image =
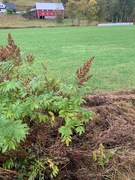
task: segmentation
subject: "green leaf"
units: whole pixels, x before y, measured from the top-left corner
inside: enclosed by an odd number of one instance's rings
[[[79,136],[80,135],[85,132],[84,127],[82,126],[80,126],[75,129],[78,134],[79,132]]]
[[[98,159],[98,162],[100,166],[104,169],[105,165],[104,160],[102,156],[101,155]]]
[[[2,153],[4,153],[9,147],[9,145],[8,144],[4,144],[4,146],[2,148]]]
[[[19,120],[17,121],[11,120],[13,119],[7,120],[9,119],[4,119],[4,118],[3,116],[1,120],[2,122],[0,124],[1,124],[0,129],[0,137],[1,141],[0,143],[0,147],[2,150],[2,152],[4,152],[8,149],[15,149],[17,144],[17,142],[23,141],[26,137],[26,136],[28,133],[28,129],[29,129],[27,125],[28,124],[21,124],[23,123]]]
[[[40,113],[38,113],[39,122],[44,122],[45,123],[48,118],[48,116],[44,114]]]
[[[60,132],[62,136],[66,136],[67,137],[73,134],[72,130],[70,130],[72,129],[66,126],[61,126],[59,129],[59,134]]]
[[[69,146],[69,142],[70,143],[72,139],[71,136],[67,136],[69,137],[65,136],[62,138],[62,142],[65,142],[67,146]]]

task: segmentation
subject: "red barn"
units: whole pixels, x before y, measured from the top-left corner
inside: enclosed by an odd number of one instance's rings
[[[44,18],[48,19],[57,17],[56,16],[57,11],[58,12],[61,13],[61,14],[64,18],[64,7],[62,3],[36,3],[36,11],[37,17],[41,19],[46,19]]]

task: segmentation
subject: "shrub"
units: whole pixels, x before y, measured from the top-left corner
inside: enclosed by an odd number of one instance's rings
[[[56,13],[56,22],[58,23],[62,23],[63,21],[63,17],[60,11],[55,11]]]
[[[80,105],[85,102],[80,93],[80,88],[77,88],[90,78],[87,78],[79,83],[80,76],[77,77],[77,82],[78,82],[76,86],[66,86],[65,90],[65,86],[56,79],[49,74],[46,67],[43,63],[38,66],[41,66],[37,68],[37,64],[34,63],[34,57],[31,55],[26,56],[26,58],[22,58],[20,54],[20,50],[15,44],[10,34],[8,36],[8,45],[5,47],[1,46],[0,49],[0,105],[1,103],[0,111],[1,115],[0,124],[0,140],[1,138],[0,147],[2,153],[9,156],[8,161],[7,159],[2,163],[4,168],[13,169],[20,172],[19,177],[27,176],[30,178],[38,178],[44,176],[43,171],[47,171],[46,166],[53,170],[49,173],[53,176],[56,176],[58,172],[57,161],[55,164],[52,159],[48,157],[43,157],[36,152],[41,148],[41,144],[35,144],[36,149],[35,152],[30,152],[33,150],[29,148],[27,150],[29,153],[20,160],[16,157],[15,152],[20,151],[20,149],[23,149],[23,145],[22,141],[26,141],[31,134],[31,128],[36,125],[38,127],[42,127],[43,124],[50,125],[57,129],[61,136],[61,141],[65,143],[68,146],[72,139],[73,134],[76,133],[80,135],[85,131],[83,125],[88,122],[91,118],[92,113],[85,110]],[[85,71],[91,65],[88,62],[81,71]],[[26,164],[27,168],[23,169]],[[85,76],[86,72],[82,75]]]
[[[13,13],[12,9],[8,8],[6,8],[6,13],[8,14],[12,14]]]

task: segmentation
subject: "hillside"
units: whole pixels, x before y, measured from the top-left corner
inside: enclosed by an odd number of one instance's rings
[[[34,7],[36,2],[46,2],[42,0],[10,0],[11,3],[15,3],[17,8],[17,11],[24,11],[28,9],[29,8],[33,8]]]
[[[9,2],[14,3],[15,3],[17,8],[17,11],[24,11],[28,9],[29,8],[31,8],[35,6],[35,2],[42,2],[42,0],[37,0],[39,1],[33,0],[27,0],[29,1],[25,0],[12,0]]]

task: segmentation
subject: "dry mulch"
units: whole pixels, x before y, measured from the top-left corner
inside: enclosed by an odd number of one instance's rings
[[[94,112],[93,119],[90,123],[86,125],[86,130],[85,134],[80,137],[76,136],[73,139],[72,146],[66,149],[66,156],[69,161],[67,165],[61,170],[59,177],[55,178],[61,180],[59,179],[86,180],[123,180],[135,180],[135,88],[130,90],[122,91],[118,91],[111,93],[104,93],[96,95],[85,95],[85,99],[86,103],[84,106],[87,110]],[[106,153],[107,151],[113,152],[113,156],[109,160],[109,162],[105,162],[105,166],[104,169],[96,162],[93,159],[93,152],[99,148],[100,144],[103,144]]]

